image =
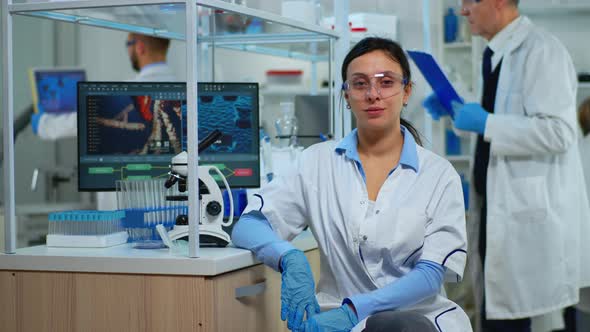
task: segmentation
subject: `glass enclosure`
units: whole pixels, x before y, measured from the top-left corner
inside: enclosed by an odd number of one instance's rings
[[[197,1],[197,11],[199,22],[197,42],[214,44],[216,47],[220,47],[299,59],[309,61],[328,61],[329,39],[337,37],[335,32],[318,26],[286,18],[264,11],[222,1]],[[37,17],[78,24],[158,36],[175,40],[185,40],[185,3],[149,4],[156,1],[143,1],[144,5],[124,5],[132,1],[69,1],[68,2],[26,3],[13,5],[15,14]]]
[[[334,59],[335,44],[339,36],[336,32],[318,25],[319,15],[314,22],[284,17],[280,15],[280,3],[271,10],[263,10],[256,1],[234,0],[230,1],[210,0],[195,0],[194,4],[183,1],[140,0],[75,0],[71,1],[39,0],[16,0],[6,4],[3,0],[4,17],[11,15],[25,16],[106,29],[150,35],[186,42],[187,66],[187,81],[194,85],[202,73],[196,73],[200,62],[217,61],[214,57],[201,52],[221,48],[275,56],[305,61],[312,64],[312,81],[318,78],[314,74],[316,62],[328,62],[330,81],[334,79],[332,60]],[[11,237],[16,228],[15,201],[14,179],[14,149],[7,149],[6,146],[14,146],[14,142],[5,135],[4,150],[5,165],[4,176],[6,186],[4,204],[6,229],[7,231],[5,252],[14,252],[16,242]],[[4,70],[3,79],[3,95],[13,95],[13,77],[5,72],[12,72],[12,39],[19,39],[19,31],[15,30],[8,34],[12,26],[3,23],[3,47],[6,51],[3,59],[9,70]],[[6,133],[6,124],[12,122],[14,111],[10,98],[4,98],[2,105],[5,114],[3,124]],[[334,113],[334,92],[328,88],[331,102],[330,109]],[[195,200],[196,194],[194,189],[189,195],[191,201]],[[190,28],[196,19],[196,35]],[[187,7],[192,9],[195,14],[187,13]],[[198,220],[191,212],[190,220]],[[194,96],[189,96],[188,103],[194,100]],[[333,126],[335,116],[331,114],[331,121]],[[316,0],[315,5],[319,6],[320,2]]]

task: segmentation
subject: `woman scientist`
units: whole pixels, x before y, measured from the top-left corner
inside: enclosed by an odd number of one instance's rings
[[[466,260],[466,239],[464,206],[460,178],[447,161],[420,146],[420,140],[415,129],[400,116],[412,92],[410,69],[406,55],[399,45],[389,39],[365,38],[354,46],[343,60],[342,73],[344,99],[356,118],[357,128],[339,142],[330,141],[314,145],[304,151],[293,174],[277,178],[262,188],[249,204],[233,230],[232,239],[236,246],[252,250],[259,260],[282,273],[281,316],[291,330],[308,331],[421,331],[463,332],[472,330],[468,318],[461,308],[440,294],[445,275],[455,282],[461,280]],[[313,276],[304,254],[287,242],[300,233],[308,225],[319,246],[321,261],[321,277],[316,298]]]

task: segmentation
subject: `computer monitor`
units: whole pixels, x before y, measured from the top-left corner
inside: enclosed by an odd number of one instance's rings
[[[186,117],[186,83],[106,82],[79,82],[78,87],[78,164],[79,191],[111,191],[115,189],[115,181],[122,179],[144,179],[167,176],[171,158],[186,149],[187,126]],[[211,131],[218,128],[223,134],[222,138],[199,155],[199,165],[216,165],[226,177],[230,186],[234,188],[260,187],[259,150],[259,112],[257,83],[198,83],[198,136],[201,140]]]
[[[84,70],[79,68],[33,68],[29,70],[29,77],[32,91],[33,105],[35,112],[42,112],[60,114],[65,113],[76,112],[77,108],[77,82],[86,80],[86,74]]]

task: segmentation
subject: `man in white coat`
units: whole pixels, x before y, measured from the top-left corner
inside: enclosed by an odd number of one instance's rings
[[[133,69],[138,73],[136,77],[129,81],[146,82],[173,82],[178,80],[166,62],[168,48],[170,41],[167,39],[131,33],[129,33],[126,43],[129,57]],[[97,204],[99,210],[115,210],[117,207],[116,194],[112,192],[97,192]]]
[[[176,77],[166,62],[168,48],[170,41],[167,39],[131,33],[129,33],[126,43],[130,60],[133,68],[139,74],[131,81],[137,81],[150,82],[154,81],[169,82],[177,81]]]
[[[166,62],[168,48],[171,41],[167,39],[130,33],[127,38],[126,43],[128,54],[133,69],[138,72],[137,76],[129,81],[142,81],[146,82],[155,81],[177,81],[176,77]],[[64,138],[77,137],[77,113],[62,114],[58,115],[41,112],[33,115],[31,119],[33,130],[41,139],[48,140],[54,140]]]
[[[171,40],[161,38],[131,33],[127,37],[126,44],[129,57],[133,69],[138,72],[137,76],[129,81],[158,82],[173,82],[178,80],[166,62],[168,48]],[[52,114],[38,113],[33,115],[32,122],[33,130],[40,138],[48,140],[54,140],[62,138],[77,137],[77,114],[73,113],[58,115]],[[98,210],[113,210],[117,208],[116,203],[116,196],[114,193],[98,192],[97,196]]]
[[[472,33],[483,37],[489,42],[482,61],[482,103],[468,103],[454,107],[454,125],[457,129],[478,134],[473,173],[468,227],[470,268],[474,275],[476,297],[483,331],[522,332],[531,330],[531,317],[545,315],[579,302],[579,288],[590,285],[589,250],[580,239],[590,233],[590,212],[585,188],[581,183],[583,176],[577,144],[576,102],[577,80],[572,61],[565,47],[553,36],[533,25],[529,19],[519,14],[518,0],[463,0],[462,14],[469,22]],[[432,95],[423,103],[430,113],[440,115],[442,106]]]

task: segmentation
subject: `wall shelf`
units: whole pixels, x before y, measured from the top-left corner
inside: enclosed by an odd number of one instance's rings
[[[471,49],[472,45],[471,42],[453,42],[451,43],[447,43],[443,44],[445,49],[451,50],[454,49]]]
[[[528,5],[520,6],[519,8],[522,13],[526,15],[535,15],[554,16],[560,14],[560,15],[574,13],[581,14],[590,13],[590,3],[587,2],[582,4],[580,0],[580,3],[556,3],[542,4]]]
[[[272,85],[270,86],[264,87],[260,89],[259,93],[263,96],[276,97],[302,95],[311,95],[311,88],[306,88],[300,85],[289,86],[289,85],[280,86],[276,85]],[[317,95],[329,95],[329,89],[325,88],[322,88],[317,91]]]

